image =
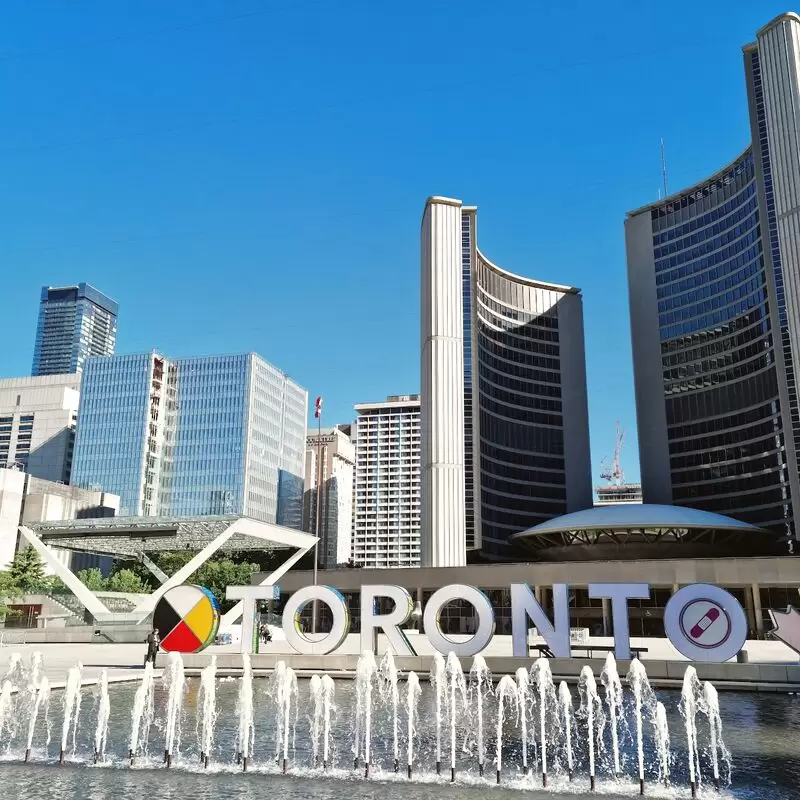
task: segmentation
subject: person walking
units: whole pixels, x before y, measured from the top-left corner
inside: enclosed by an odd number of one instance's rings
[[[147,652],[144,661],[145,666],[148,661],[152,661],[154,670],[156,666],[156,658],[160,645],[160,637],[158,628],[153,628],[146,640],[147,648]]]

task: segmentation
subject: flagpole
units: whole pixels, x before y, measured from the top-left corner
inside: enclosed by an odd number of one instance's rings
[[[315,413],[318,421],[317,464],[317,488],[316,515],[316,535],[317,539],[314,548],[313,585],[318,586],[318,570],[321,529],[322,507],[322,479],[323,475],[322,462],[322,444],[321,435],[322,397],[317,397]],[[318,608],[318,602],[316,598],[312,601],[312,634],[316,634],[317,630]]]

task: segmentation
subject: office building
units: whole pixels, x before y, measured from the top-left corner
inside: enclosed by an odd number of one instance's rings
[[[120,515],[177,516],[236,514],[300,529],[302,522],[303,466],[306,433],[307,391],[255,354],[170,359],[155,353],[89,359],[84,366],[73,469],[73,483],[83,486],[98,485],[121,496]]]
[[[800,153],[797,146],[800,100],[800,16],[786,13],[766,25],[743,51],[752,141],[743,153],[713,175],[688,188],[628,214],[625,224],[641,474],[645,503],[672,503],[720,513],[772,530],[778,539],[797,537],[795,517],[800,495],[797,460],[800,449],[797,384],[800,367],[800,198]]]
[[[53,375],[80,372],[87,358],[91,356],[113,355],[115,349],[117,326],[118,304],[89,284],[82,283],[75,286],[42,288],[32,370],[32,376]]]
[[[0,468],[12,467],[46,480],[69,483],[79,399],[79,377],[73,374],[48,376],[0,379]]]
[[[626,504],[642,504],[642,489],[641,484],[635,483],[622,483],[620,484],[599,485],[595,487],[597,498],[594,506],[600,506]]]
[[[306,439],[303,530],[320,537],[318,565],[326,570],[348,562],[351,557],[355,467],[355,449],[348,434],[338,426],[309,433]],[[318,529],[317,512],[318,496],[321,491],[320,504],[322,511]]]
[[[389,396],[385,402],[355,405],[357,416],[355,425],[356,485],[353,531],[352,560],[355,566],[379,568],[420,566],[420,400],[419,395]]]
[[[592,506],[582,306],[579,289],[521,277],[500,268],[483,256],[477,245],[477,209],[448,198],[429,198],[422,221],[421,285],[422,303],[422,533],[423,563],[427,566],[463,566],[469,549],[490,560],[515,558],[511,536],[553,517]]]
[[[45,521],[105,517],[115,516],[119,506],[119,497],[102,491],[86,490],[34,477],[19,470],[0,468],[0,568],[4,570],[13,559],[17,549],[19,525]],[[87,553],[73,554],[68,551],[56,549],[63,563],[69,568],[76,570],[99,565],[100,559]]]

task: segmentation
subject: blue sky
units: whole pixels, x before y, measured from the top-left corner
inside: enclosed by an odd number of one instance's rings
[[[628,429],[623,461],[628,478],[638,478],[623,231],[624,212],[656,199],[660,181],[659,139],[665,138],[671,191],[697,180],[731,161],[750,141],[740,46],[754,39],[755,30],[787,7],[768,1],[647,2],[563,3],[409,2],[404,3],[228,0],[6,1],[0,10],[0,91],[4,99],[0,130],[0,230],[6,346],[0,349],[0,376],[29,374],[40,286],[89,281],[121,302],[118,353],[158,349],[175,356],[256,350],[325,401],[325,423],[350,421],[353,404],[419,389],[419,223],[426,196],[444,193],[478,206],[480,247],[495,264],[525,275],[583,289],[593,468],[613,450],[616,419]]]

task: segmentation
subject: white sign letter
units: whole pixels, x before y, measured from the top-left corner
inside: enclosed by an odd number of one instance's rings
[[[253,653],[254,641],[254,622],[258,601],[279,599],[279,587],[266,584],[262,585],[233,586],[226,587],[226,599],[243,601],[242,625],[240,645],[240,653]]]
[[[533,622],[538,632],[543,638],[555,657],[566,658],[571,657],[568,594],[568,587],[565,583],[552,585],[554,610],[554,626],[550,621],[528,585],[524,584],[511,584],[512,628],[512,644],[514,657],[523,658],[529,657],[528,640],[528,617]]]
[[[494,634],[495,622],[493,608],[487,596],[477,588],[458,584],[453,584],[441,588],[432,595],[425,608],[423,616],[424,631],[432,647],[445,656],[452,651],[459,657],[473,656],[485,649]],[[461,600],[471,603],[475,609],[478,622],[475,634],[465,642],[456,642],[444,635],[441,629],[440,617],[442,608],[451,602]]]
[[[723,662],[735,657],[745,644],[748,628],[746,615],[740,603],[731,594],[719,587],[706,584],[693,584],[680,589],[669,599],[664,612],[664,624],[666,634],[673,646],[683,655],[691,660],[706,662]]]
[[[631,598],[646,599],[650,597],[649,584],[639,583],[622,584],[610,583],[608,584],[590,584],[588,588],[590,599],[611,598],[615,654],[616,659],[627,659],[631,658],[627,601]]]
[[[320,655],[328,654],[341,646],[350,631],[350,616],[347,604],[342,594],[330,586],[312,586],[301,588],[291,596],[285,605],[282,618],[282,626],[287,641],[298,653]],[[318,639],[308,639],[301,629],[300,618],[303,608],[315,599],[325,604],[331,609],[333,619],[331,631]]]
[[[405,588],[391,585],[362,585],[361,590],[361,652],[367,650],[377,654],[377,634],[380,629],[384,632],[392,649],[396,655],[417,655],[401,628],[410,618],[414,605],[411,595]],[[387,614],[375,614],[376,599],[384,597],[394,600],[395,608]]]

